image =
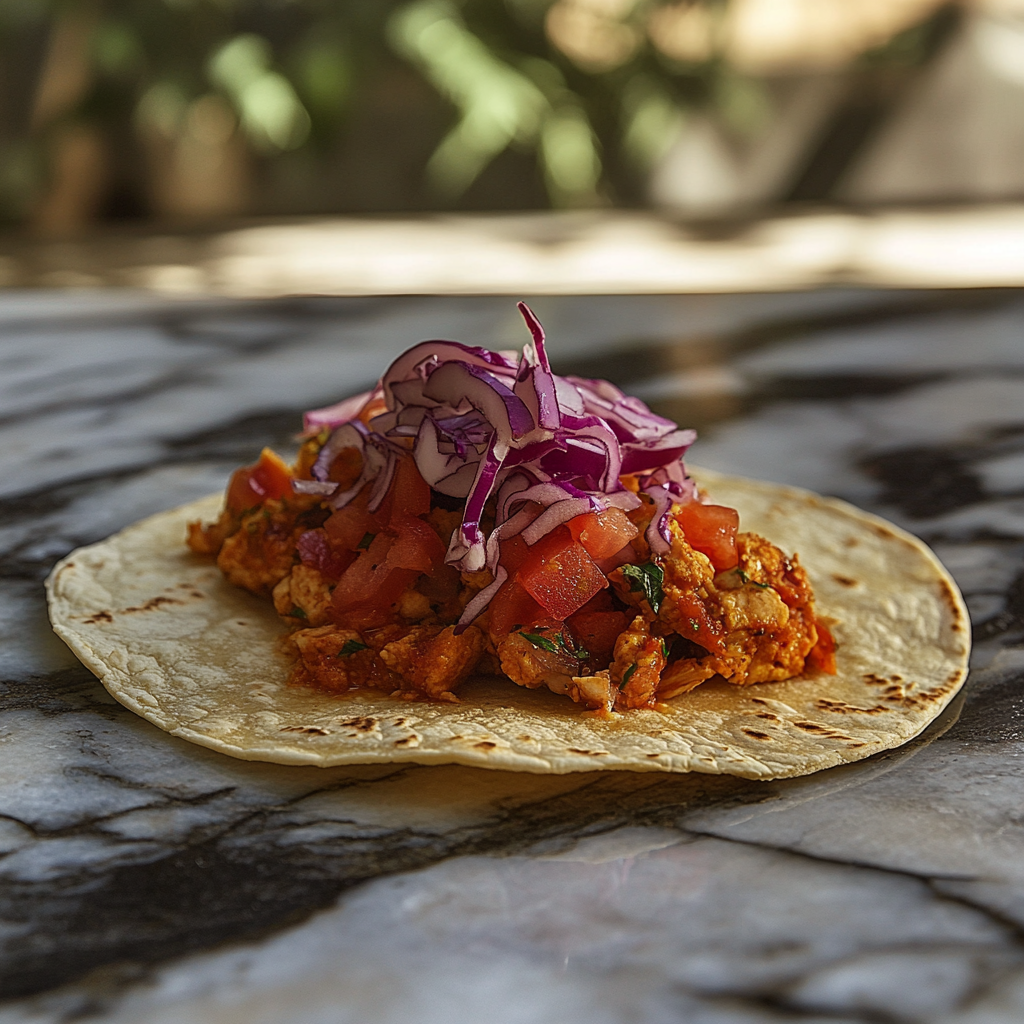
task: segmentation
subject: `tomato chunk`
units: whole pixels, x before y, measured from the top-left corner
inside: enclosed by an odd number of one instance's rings
[[[605,559],[614,555],[639,534],[639,530],[629,519],[623,510],[613,507],[599,513],[585,513],[572,519],[566,524],[574,539],[579,542],[593,559]]]
[[[387,624],[391,617],[391,607],[419,575],[418,570],[396,567],[387,560],[395,539],[391,534],[381,532],[375,536],[368,549],[362,552],[341,576],[332,595],[332,618],[337,624],[354,629],[364,629]]]
[[[552,531],[534,544],[518,572],[517,578],[527,592],[555,619],[563,620],[578,610],[597,593],[608,585],[607,579],[594,563],[581,544],[575,541],[568,530],[563,526]]]
[[[677,600],[676,604],[681,624],[680,633],[712,653],[725,654],[724,631],[722,624],[710,616],[703,602],[693,592],[684,592]]]
[[[352,552],[365,549],[376,534],[381,533],[381,527],[376,518],[369,513],[366,508],[367,494],[363,492],[356,496],[349,504],[333,513],[324,524],[324,529],[333,546],[340,550]]]
[[[568,622],[574,636],[584,648],[590,652],[592,665],[601,668],[607,667],[612,659],[615,643],[619,635],[629,624],[631,617],[624,612],[614,611],[582,611],[569,618]]]
[[[401,456],[397,461],[395,472],[386,496],[376,514],[381,523],[390,524],[393,516],[397,514],[415,516],[430,512],[430,487],[423,478],[411,457]]]
[[[489,633],[497,640],[504,638],[517,627],[533,625],[549,617],[546,611],[526,591],[519,582],[510,578],[497,592],[489,604],[490,620]]]
[[[249,466],[240,468],[233,473],[227,489],[226,502],[229,511],[239,514],[261,504],[266,498],[279,499],[292,494],[290,469],[277,454],[268,448],[264,448],[257,462]]]
[[[673,517],[683,530],[687,541],[694,549],[703,553],[710,559],[717,573],[733,567],[738,563],[736,539],[739,522],[738,511],[724,506],[707,505],[694,501],[677,508],[673,513]]]
[[[316,529],[301,534],[296,543],[296,549],[303,564],[316,569],[327,579],[337,580],[355,559],[355,553],[348,551],[338,551],[331,544],[324,530]]]
[[[431,526],[415,516],[396,513],[391,516],[391,528],[396,535],[394,541],[387,554],[387,563],[395,568],[413,569],[420,573],[430,572],[442,563],[446,552],[443,544]]]

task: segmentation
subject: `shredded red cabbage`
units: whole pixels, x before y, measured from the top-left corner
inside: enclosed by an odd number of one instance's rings
[[[517,304],[532,336],[521,353],[491,351],[450,341],[428,341],[415,346],[393,362],[375,389],[304,416],[307,433],[332,430],[312,469],[313,481],[296,481],[297,490],[328,495],[333,508],[345,507],[371,480],[370,511],[380,506],[390,486],[398,456],[411,453],[422,476],[436,492],[466,500],[462,523],[453,535],[446,561],[464,572],[490,568],[496,580],[476,596],[465,612],[479,615],[500,585],[499,541],[521,533],[528,545],[583,512],[637,508],[641,501],[619,481],[622,475],[637,474],[641,488],[655,503],[655,515],[645,537],[654,553],[664,554],[669,546],[668,514],[673,504],[695,499],[696,492],[681,459],[697,435],[651,412],[640,400],[627,396],[609,382],[553,375],[546,352],[544,329],[528,306]],[[332,459],[351,446],[362,453],[362,475],[341,494],[327,479]],[[488,536],[480,526],[490,496],[496,496],[496,524]]]

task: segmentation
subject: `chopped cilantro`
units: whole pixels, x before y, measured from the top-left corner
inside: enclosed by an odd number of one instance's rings
[[[663,590],[664,574],[661,567],[653,563],[649,563],[642,565],[625,564],[621,568],[622,574],[628,581],[632,592],[643,593],[654,613],[658,614],[663,597]]]
[[[376,535],[367,531],[357,545],[357,550],[367,550],[370,546]]]
[[[586,649],[576,647],[570,638],[561,632],[549,637],[534,633],[521,632],[520,635],[529,641],[534,647],[554,653],[562,652],[580,661],[587,660],[591,656]],[[512,632],[519,632],[516,628]]]
[[[628,666],[625,670],[621,681],[619,685],[620,690],[624,688],[636,670],[636,665],[635,663]]]
[[[576,647],[570,637],[563,633],[559,633],[556,638],[559,644],[567,654],[576,659],[582,661],[589,658],[589,652],[585,649],[581,647]]]
[[[660,637],[661,644],[661,648],[662,654],[667,662],[669,655],[669,650],[668,645],[664,637]]]
[[[302,619],[307,619],[308,617],[306,611],[297,605],[293,605],[289,614],[292,617],[296,617]]]
[[[700,631],[700,624],[699,620],[692,618],[689,619],[690,625],[692,630],[696,633]]]
[[[523,632],[520,635],[530,642],[534,647],[548,651],[552,653],[558,653],[559,648],[552,640],[544,636],[537,634]]]
[[[763,589],[770,589],[770,584],[762,583],[751,578],[742,570],[738,569],[739,576],[744,583],[749,583]]]
[[[360,641],[350,639],[345,641],[340,650],[338,656],[341,657],[346,657],[363,650],[368,649],[368,646]]]

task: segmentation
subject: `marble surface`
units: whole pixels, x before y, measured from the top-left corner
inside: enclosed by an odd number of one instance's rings
[[[890,517],[930,542],[960,582],[973,614],[976,648],[966,692],[918,742],[859,764],[772,784],[714,777],[614,773],[542,777],[452,767],[294,768],[240,762],[170,738],[115,704],[48,630],[40,583],[55,559],[140,517],[219,488],[230,469],[270,443],[287,446],[300,410],[367,386],[389,356],[422,337],[447,336],[500,347],[523,335],[511,302],[500,298],[332,299],[255,302],[165,302],[131,292],[3,294],[0,304],[0,1024],[77,1021],[143,1022],[539,1022],[1012,1022],[1024,1015],[1024,295],[1017,292],[921,293],[848,290],[758,296],[538,298],[557,369],[610,377],[703,432],[693,461],[841,496]]]

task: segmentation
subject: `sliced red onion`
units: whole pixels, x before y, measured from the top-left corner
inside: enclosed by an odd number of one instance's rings
[[[365,447],[366,429],[359,421],[350,421],[335,430],[321,449],[311,469],[311,476],[318,481],[327,481],[331,465],[339,453],[347,448],[356,448],[362,454]]]
[[[494,596],[508,577],[507,569],[499,565],[496,570],[494,580],[474,596],[467,605],[454,630],[455,635],[459,635],[485,610]]]
[[[393,451],[387,450],[383,453],[386,460],[385,465],[378,472],[373,484],[367,505],[368,511],[372,513],[377,511],[383,502],[391,485],[397,466],[397,456]]]
[[[653,554],[666,555],[670,552],[671,535],[669,531],[668,516],[675,499],[673,495],[667,486],[653,486],[646,492],[655,504],[655,513],[645,533],[645,538]]]
[[[524,302],[518,302],[518,308],[532,334],[533,344],[524,346],[523,356],[518,369],[514,390],[529,408],[537,426],[543,430],[553,430],[560,426],[559,406],[555,379],[551,371],[546,352],[544,331],[538,319]]]
[[[510,445],[527,437],[534,429],[534,420],[526,406],[509,387],[492,374],[477,366],[459,361],[450,361],[439,366],[430,376],[424,387],[425,396],[445,402],[457,410],[462,406],[476,408],[491,424],[500,443]]]
[[[331,406],[306,412],[303,421],[305,434],[314,434],[323,428],[331,429],[358,417],[363,408],[372,400],[382,398],[383,392],[379,383],[374,389],[360,393]]]
[[[668,513],[673,503],[693,500],[697,494],[680,459],[695,437],[606,381],[554,376],[547,357],[544,330],[530,308],[518,305],[532,337],[521,353],[493,352],[455,342],[423,342],[393,362],[375,390],[307,415],[307,427],[336,426],[313,466],[313,481],[296,481],[297,491],[328,495],[332,507],[342,507],[370,483],[370,507],[378,508],[391,488],[398,457],[411,453],[424,480],[437,492],[466,500],[462,524],[455,532],[445,560],[466,572],[488,567],[498,577],[501,541],[520,534],[531,545],[552,529],[582,513],[614,507],[630,512],[641,505],[637,495],[623,487],[619,477],[632,473],[657,506],[647,536],[652,552],[664,554],[668,549]],[[359,479],[341,495],[327,478],[333,458],[349,445],[360,450],[364,464]],[[474,598],[460,624],[481,613],[501,583],[491,585]],[[491,495],[497,493],[495,526],[486,537],[480,524]],[[383,399],[388,407],[365,424],[359,418],[369,402]]]
[[[489,447],[485,456],[481,461],[471,490],[468,496],[462,524],[452,535],[446,561],[467,572],[476,572],[484,568],[486,563],[486,552],[485,539],[479,525],[484,509],[496,482],[507,448],[495,439]]]
[[[310,494],[328,496],[334,493],[339,486],[336,482],[312,480],[293,479],[291,483],[294,491],[301,494]]]
[[[587,498],[568,498],[551,505],[527,527],[523,530],[521,535],[527,544],[531,546],[552,530],[577,516],[593,511],[591,501]]]
[[[696,432],[692,430],[678,430],[652,441],[645,445],[625,444],[621,445],[622,459],[620,472],[624,474],[638,473],[660,467],[669,462],[678,461],[696,439]]]
[[[436,366],[443,365],[452,359],[473,365],[490,368],[498,372],[515,373],[517,365],[514,359],[509,359],[507,354],[451,341],[435,340],[421,342],[410,349],[393,362],[382,379],[380,384],[389,409],[394,409],[396,402],[395,385],[414,377],[419,366],[429,360]]]

